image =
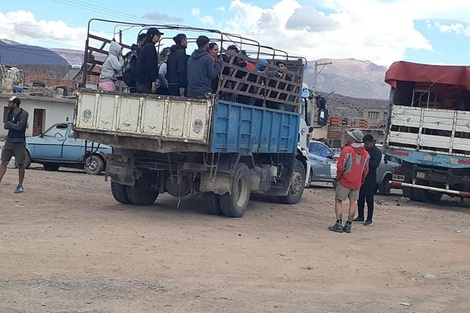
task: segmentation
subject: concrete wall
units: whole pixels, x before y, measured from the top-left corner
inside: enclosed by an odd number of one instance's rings
[[[26,110],[29,114],[28,123],[28,127],[26,131],[26,136],[32,136],[33,128],[33,123],[34,109],[42,109],[44,110],[43,132],[50,126],[55,123],[69,121],[73,121],[74,106],[75,100],[71,99],[67,99],[44,97],[38,97],[20,94],[14,94],[16,96],[22,101],[20,107]],[[0,113],[3,121],[3,117],[4,109],[7,105],[6,101],[12,94],[4,94],[0,93],[0,97],[1,109]],[[4,129],[2,124],[0,130],[0,138],[4,138],[7,134],[8,131]]]

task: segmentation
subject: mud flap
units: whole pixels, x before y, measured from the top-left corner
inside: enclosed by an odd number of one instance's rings
[[[105,172],[105,176],[106,182],[109,176],[112,182],[118,183],[122,185],[133,186],[135,185],[134,164],[134,159],[122,156],[109,155],[107,162]]]

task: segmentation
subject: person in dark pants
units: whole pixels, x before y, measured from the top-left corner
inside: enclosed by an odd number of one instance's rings
[[[24,191],[23,187],[23,183],[25,175],[25,168],[24,164],[26,153],[25,132],[27,127],[28,117],[28,112],[20,108],[21,101],[17,96],[12,96],[7,100],[8,104],[8,111],[4,127],[8,132],[5,143],[5,145],[1,153],[0,178],[0,183],[5,173],[8,165],[13,155],[18,166],[19,180],[18,184],[14,192],[17,193],[21,193]]]
[[[154,94],[157,88],[158,68],[158,55],[154,45],[160,41],[162,33],[156,28],[152,27],[147,30],[145,42],[139,51],[136,64],[135,75],[137,93]]]
[[[361,187],[357,203],[358,211],[358,217],[353,221],[359,222],[363,222],[367,226],[373,226],[374,198],[377,187],[376,181],[377,179],[377,169],[381,162],[382,158],[382,154],[379,148],[375,147],[375,141],[372,135],[367,134],[363,137],[364,147],[368,152],[370,157],[369,164],[369,171],[364,183]],[[367,213],[367,218],[364,222],[364,213],[365,203],[367,203],[368,212]]]

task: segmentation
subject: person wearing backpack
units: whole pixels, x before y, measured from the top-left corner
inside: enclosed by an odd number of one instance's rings
[[[156,94],[166,95],[170,95],[169,88],[168,90],[167,69],[167,61],[170,54],[170,48],[165,48],[161,51],[160,55],[159,70],[159,74],[157,80],[157,89]]]
[[[124,58],[125,60],[123,68],[123,80],[127,87],[130,93],[136,93],[137,90],[136,85],[135,77],[136,65],[138,55],[140,47],[145,43],[146,33],[140,33],[137,38],[137,44],[132,44],[131,51],[126,54]]]
[[[103,64],[101,69],[100,78],[99,89],[105,91],[116,91],[116,87],[115,83],[117,80],[116,74],[120,72],[123,69],[124,61],[121,54],[122,50],[121,45],[114,41],[111,41],[108,55]]]
[[[137,93],[144,93],[148,94],[155,93],[157,89],[158,67],[158,54],[154,45],[159,42],[162,34],[157,28],[152,27],[147,30],[145,42],[139,51],[136,64],[135,76]]]
[[[187,73],[187,62],[189,57],[186,53],[187,43],[187,38],[185,34],[177,34],[173,39],[175,43],[170,49],[171,52],[168,59],[167,64],[167,76],[169,87],[170,94],[175,96],[186,95],[187,91],[188,80]],[[181,92],[180,88],[184,88],[183,95]]]

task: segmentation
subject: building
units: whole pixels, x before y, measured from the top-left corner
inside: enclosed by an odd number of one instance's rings
[[[8,109],[6,100],[13,95],[19,97],[21,101],[21,108],[23,108],[29,113],[28,126],[26,132],[26,136],[33,136],[38,135],[45,131],[50,125],[61,122],[72,121],[74,113],[74,107],[75,99],[47,97],[33,96],[25,94],[14,94],[0,93],[0,98],[3,108],[3,121],[5,120]],[[4,138],[8,132],[1,127],[0,132],[0,138]]]

